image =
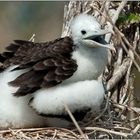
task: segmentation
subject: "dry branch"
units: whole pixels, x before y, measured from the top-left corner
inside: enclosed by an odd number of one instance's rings
[[[95,127],[87,127],[83,128],[86,130],[90,130],[101,131],[114,134],[117,135],[124,136],[122,137],[128,138],[126,137],[133,135],[130,133],[124,133],[111,130],[106,129],[99,127],[101,128]]]
[[[113,74],[112,78],[108,81],[107,85],[107,89],[109,92],[112,88],[116,87],[114,86],[117,85],[118,82],[123,78],[126,73],[128,69],[130,64],[130,60],[128,59],[126,60],[124,60],[121,66],[119,66],[116,68],[114,73]]]

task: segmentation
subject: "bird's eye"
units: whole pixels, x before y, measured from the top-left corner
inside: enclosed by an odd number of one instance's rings
[[[80,32],[84,35],[87,33],[85,32],[87,31],[83,30]]]

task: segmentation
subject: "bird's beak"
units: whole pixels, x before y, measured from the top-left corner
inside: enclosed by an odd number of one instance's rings
[[[93,48],[98,47],[103,47],[108,48],[114,51],[115,51],[115,47],[114,49],[113,45],[109,44],[105,41],[103,37],[105,34],[112,33],[112,31],[106,30],[101,30],[99,31],[95,33],[95,32],[90,34],[90,35],[84,37],[82,41],[83,44],[89,47],[95,47]]]

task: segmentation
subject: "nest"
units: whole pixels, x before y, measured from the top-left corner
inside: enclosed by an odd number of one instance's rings
[[[139,122],[139,116],[136,117],[132,119],[128,119],[124,114],[129,113],[131,113],[131,111],[136,111],[131,108],[117,104],[112,103],[111,101],[107,100],[105,107],[102,111],[97,117],[93,117],[92,111],[88,113],[82,122],[77,122],[73,117],[68,108],[66,108],[73,122],[73,124],[71,128],[56,128],[52,127],[40,128],[35,128],[19,129],[15,129],[1,130],[0,133],[0,138],[5,139],[56,139],[105,139],[139,139],[140,135],[140,124],[136,125],[135,129],[131,127],[131,123]]]
[[[73,127],[68,129],[64,128],[53,128],[49,127],[43,128],[16,129],[0,130],[0,138],[11,139],[51,139],[65,139],[63,138],[72,139],[110,139],[132,139],[140,138],[140,107],[135,106],[134,97],[134,85],[133,87],[134,80],[134,76],[132,73],[132,68],[135,67],[140,72],[140,67],[137,61],[140,61],[139,51],[138,45],[140,42],[139,35],[140,37],[139,27],[140,29],[139,22],[134,22],[128,21],[123,23],[119,23],[119,19],[120,15],[126,14],[133,12],[140,16],[140,2],[127,2],[123,0],[119,2],[103,1],[92,1],[70,1],[69,4],[65,6],[64,13],[64,19],[62,37],[70,34],[69,24],[70,20],[76,15],[82,12],[94,15],[99,21],[104,28],[109,28],[113,30],[114,34],[106,36],[106,41],[111,41],[115,48],[116,48],[116,52],[110,52],[109,57],[109,63],[104,72],[102,76],[103,82],[105,86],[106,92],[105,100],[102,107],[102,111],[100,113],[97,117],[92,117],[94,116],[92,112],[89,112],[81,122],[77,122],[71,113],[68,107],[66,105],[65,107],[72,120]]]

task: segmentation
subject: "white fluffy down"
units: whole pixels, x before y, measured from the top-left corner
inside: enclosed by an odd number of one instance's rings
[[[86,14],[81,14],[77,16],[72,20],[71,25],[72,37],[74,41],[74,42],[76,45],[80,45],[81,43],[81,41],[83,38],[84,37],[81,33],[82,30],[84,30],[88,33],[85,35],[93,35],[95,33],[100,31],[101,30],[101,26],[100,25],[94,17]]]
[[[104,97],[104,89],[102,83],[96,80],[91,79],[95,79],[102,73],[107,62],[107,49],[100,47],[92,48],[87,46],[83,46],[81,40],[85,37],[81,33],[82,29],[83,30],[87,31],[87,35],[93,35],[100,29],[100,25],[93,17],[82,14],[73,21],[71,26],[72,32],[72,36],[75,44],[77,48],[76,49],[72,56],[77,62],[78,66],[77,70],[72,77],[68,79],[61,84],[57,86],[47,89],[41,89],[35,92],[34,94],[18,98],[11,95],[18,89],[9,85],[8,86],[8,82],[14,80],[18,76],[25,71],[19,70],[21,71],[9,71],[15,67],[11,67],[0,74],[0,84],[1,88],[0,95],[0,128],[15,127],[13,128],[26,127],[35,127],[44,126],[48,125],[48,119],[42,117],[36,114],[36,113],[28,104],[29,100],[34,96],[34,101],[33,99],[30,105],[40,113],[47,114],[52,114],[57,115],[66,114],[65,107],[64,109],[64,104],[67,104],[72,113],[76,110],[81,110],[85,107],[90,107],[94,111],[99,111],[102,102]],[[50,126],[59,126],[58,122],[51,121],[53,122],[49,122]]]
[[[67,113],[66,112],[64,106],[64,104],[67,104],[72,113],[73,112],[76,110],[79,110],[85,107],[91,107],[94,111],[98,111],[103,100],[104,96],[104,90],[103,86],[101,82],[95,80],[89,81],[85,80],[87,81],[80,81],[75,83],[63,85],[61,85],[51,88],[47,89],[42,89],[37,91],[34,96],[34,99],[30,105],[34,108],[40,113],[51,114],[59,115]]]
[[[22,71],[18,71],[10,72],[10,70],[14,67],[12,67],[1,73],[0,74],[0,84],[1,88],[0,95],[0,128],[5,128],[12,127],[16,128],[25,127],[36,127],[43,126],[47,123],[46,118],[41,117],[34,112],[29,106],[28,103],[31,97],[31,95],[18,98],[13,96],[12,93],[16,91],[17,89],[17,88],[9,86],[7,83],[15,78],[20,74],[24,72]]]

